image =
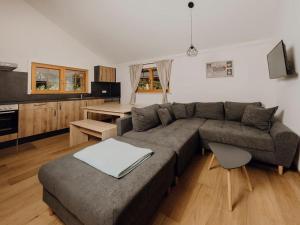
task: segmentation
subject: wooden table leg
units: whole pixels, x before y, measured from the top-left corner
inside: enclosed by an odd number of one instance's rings
[[[227,170],[227,177],[228,193],[228,206],[230,211],[232,211],[232,203],[231,188],[231,181],[230,174],[230,170]]]
[[[250,191],[252,192],[253,188],[252,189],[252,185],[249,178],[246,167],[244,165],[242,168],[245,174],[247,181],[248,186]]]
[[[212,157],[209,164],[208,170],[210,170],[214,160],[215,156],[216,155],[212,154]]]
[[[54,215],[54,211],[50,208],[48,208],[49,216],[53,216]]]
[[[88,119],[88,110],[86,108],[84,111],[84,120]]]
[[[202,153],[203,157],[205,154],[205,149],[206,148],[202,147]]]
[[[88,141],[88,135],[81,132],[79,128],[71,124],[70,125],[70,147],[72,147]]]
[[[284,167],[280,165],[278,167],[278,173],[279,175],[283,175],[283,173]]]

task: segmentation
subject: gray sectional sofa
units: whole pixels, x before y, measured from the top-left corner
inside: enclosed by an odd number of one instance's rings
[[[208,149],[207,142],[217,142],[241,147],[249,151],[255,160],[271,164],[288,168],[290,167],[295,156],[298,144],[298,136],[282,123],[273,119],[276,107],[270,115],[271,120],[266,129],[260,129],[254,126],[246,125],[241,121],[246,108],[250,105],[261,107],[261,103],[257,102],[253,103],[219,102],[214,103],[195,103],[181,104],[177,103],[178,107],[170,104],[160,105],[159,108],[167,108],[174,113],[180,118],[166,126],[159,125],[145,131],[136,131],[132,123],[133,121],[131,117],[125,118],[118,121],[118,135],[132,139],[141,141],[159,146],[165,146],[170,148],[177,154],[177,175],[181,175],[185,167],[195,152],[201,148]],[[186,112],[180,112],[180,106],[182,111],[185,107]],[[260,113],[251,116],[258,117]],[[260,126],[265,125],[261,121]]]
[[[164,195],[177,176],[181,176],[195,153],[208,146],[208,142],[220,142],[245,148],[252,154],[254,159],[276,165],[290,167],[296,152],[298,141],[298,136],[280,122],[265,123],[261,120],[253,119],[253,115],[263,118],[265,114],[255,113],[250,110],[244,122],[244,115],[249,104],[244,103],[220,102],[216,103],[204,103],[174,104],[153,105],[140,109],[132,108],[132,116],[122,118],[117,120],[118,137],[115,139],[140,147],[151,148],[155,153],[136,169],[121,179],[115,179],[74,158],[71,154],[47,164],[40,169],[39,178],[44,190],[43,199],[63,222],[68,225],[140,225],[147,224]],[[270,109],[269,114],[272,118],[276,109]],[[250,105],[260,107],[261,103],[252,103]]]

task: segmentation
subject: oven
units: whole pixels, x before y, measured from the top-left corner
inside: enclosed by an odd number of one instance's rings
[[[18,105],[0,105],[0,136],[16,133],[18,133]]]

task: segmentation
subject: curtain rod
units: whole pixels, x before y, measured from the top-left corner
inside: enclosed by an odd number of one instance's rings
[[[141,65],[148,65],[155,64],[155,62],[151,62],[149,63],[145,63]]]

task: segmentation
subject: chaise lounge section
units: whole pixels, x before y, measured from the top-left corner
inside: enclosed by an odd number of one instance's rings
[[[40,181],[43,186],[43,199],[57,216],[67,225],[138,225],[143,224],[150,219],[165,194],[168,190],[175,178],[175,156],[173,152],[166,148],[154,146],[150,144],[140,142],[135,140],[131,140],[121,137],[117,137],[116,139],[139,147],[150,148],[154,151],[154,155],[148,159],[136,169],[121,179],[117,179],[107,175],[96,169],[73,157],[73,155],[68,155],[47,164],[41,168],[38,175]]]

